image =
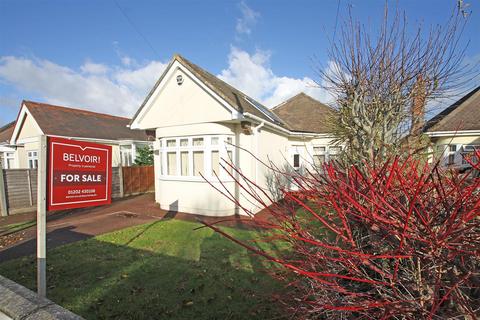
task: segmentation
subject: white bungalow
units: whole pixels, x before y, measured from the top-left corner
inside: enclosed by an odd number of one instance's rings
[[[228,216],[236,213],[244,214],[235,204],[217,191],[204,180],[206,179],[219,186],[215,172],[233,197],[254,214],[262,208],[253,202],[220,165],[222,159],[231,159],[234,165],[245,175],[261,187],[268,190],[271,172],[250,154],[265,162],[272,161],[279,167],[288,164],[293,168],[297,169],[314,161],[319,162],[326,161],[340,151],[340,147],[331,145],[331,139],[326,125],[331,109],[303,93],[296,96],[270,110],[258,102],[194,64],[176,54],[165,71],[156,83],[133,118],[130,129],[155,130],[156,138],[154,143],[155,157],[155,199],[162,209],[214,216]]]

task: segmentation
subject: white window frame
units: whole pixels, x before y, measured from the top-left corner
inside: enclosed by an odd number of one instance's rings
[[[340,154],[343,150],[343,146],[339,145],[324,145],[316,144],[312,146],[313,154],[312,163],[315,163],[315,157],[319,155],[324,155],[325,157],[325,163],[327,163],[331,160],[332,156],[334,156]],[[316,152],[315,149],[317,148],[325,148],[325,150],[321,152]],[[334,152],[330,149],[337,148],[340,150]]]
[[[179,136],[173,137],[165,137],[159,138],[159,154],[160,160],[159,176],[164,180],[197,181],[204,181],[201,175],[194,175],[193,160],[193,153],[196,151],[203,151],[203,176],[208,180],[216,181],[216,177],[212,171],[212,151],[218,151],[220,161],[228,170],[228,165],[223,162],[222,159],[229,159],[228,152],[232,153],[232,160],[235,164],[235,148],[233,144],[235,139],[234,135],[225,135],[214,134],[210,135]],[[168,167],[167,158],[169,153],[175,153],[176,165],[176,172],[172,175],[168,174]],[[188,175],[181,175],[181,152],[188,152]],[[220,172],[217,174],[221,181],[233,181],[230,175],[220,166]],[[203,146],[193,146],[193,139],[203,138]],[[180,146],[180,140],[188,139],[188,146]],[[175,140],[175,146],[167,146],[168,140]],[[214,145],[211,142],[212,138],[218,138],[218,144]],[[231,139],[232,144],[226,143],[227,139]]]
[[[134,149],[134,145],[132,144],[123,144],[119,146],[120,150],[120,162],[122,166],[132,166],[134,162],[134,156],[133,158]],[[129,154],[129,156],[130,164],[126,163],[126,161],[124,161],[124,156],[125,154]],[[125,147],[130,147],[130,149],[126,149]]]
[[[4,168],[7,169],[13,169],[13,168],[15,165],[16,156],[15,158],[15,152],[11,151],[12,152],[4,152]],[[7,160],[12,160],[12,166],[13,167],[9,166],[9,161]]]
[[[28,150],[27,153],[27,158],[28,168],[31,169],[37,169],[38,167],[38,150]],[[31,162],[32,160],[32,164]]]
[[[454,166],[458,164],[457,161],[457,155],[459,151],[459,145],[453,144],[449,144],[446,146],[445,157],[445,165],[448,166]],[[453,162],[450,162],[450,157],[453,157]],[[456,148],[452,151],[452,147]]]
[[[460,149],[461,159],[461,165],[465,167],[467,167],[471,166],[469,162],[465,160],[465,156],[469,155],[473,155],[472,159],[469,159],[474,163],[478,163],[479,160],[474,153],[476,150],[480,150],[480,145],[477,145],[469,144],[467,145],[462,145]]]

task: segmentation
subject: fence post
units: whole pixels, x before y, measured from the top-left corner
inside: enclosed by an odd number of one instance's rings
[[[32,187],[31,180],[30,169],[27,169],[26,174],[27,172],[27,178],[28,188],[29,196],[30,206],[33,206],[33,200]]]
[[[120,194],[120,198],[122,198],[124,197],[124,193],[123,176],[123,168],[122,166],[118,166],[119,176],[119,180]]]
[[[7,203],[6,192],[5,188],[6,188],[4,180],[4,171],[0,166],[0,215],[3,216],[8,216],[8,210]]]

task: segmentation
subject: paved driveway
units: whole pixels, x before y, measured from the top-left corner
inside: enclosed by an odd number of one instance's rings
[[[160,209],[155,203],[153,194],[142,195],[115,201],[110,205],[99,207],[72,210],[67,212],[55,213],[49,214],[47,221],[47,250],[65,244],[89,238],[101,234],[161,219],[169,213]],[[26,255],[35,254],[36,250],[36,225],[27,229],[5,236],[0,239],[0,262]],[[14,215],[0,219],[0,226],[4,226],[13,223],[25,222],[35,219],[35,213],[29,213],[20,215]]]

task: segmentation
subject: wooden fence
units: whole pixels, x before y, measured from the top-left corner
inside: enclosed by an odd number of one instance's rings
[[[4,216],[18,213],[35,211],[37,202],[37,169],[3,169],[1,172],[0,185],[0,202],[0,216]],[[113,199],[131,195],[154,191],[154,173],[153,166],[140,166],[138,167],[125,167],[121,168],[117,167],[112,167],[112,197]]]
[[[131,195],[149,192],[153,192],[155,190],[154,181],[154,166],[134,166],[130,167],[122,167],[123,175],[123,195]]]

